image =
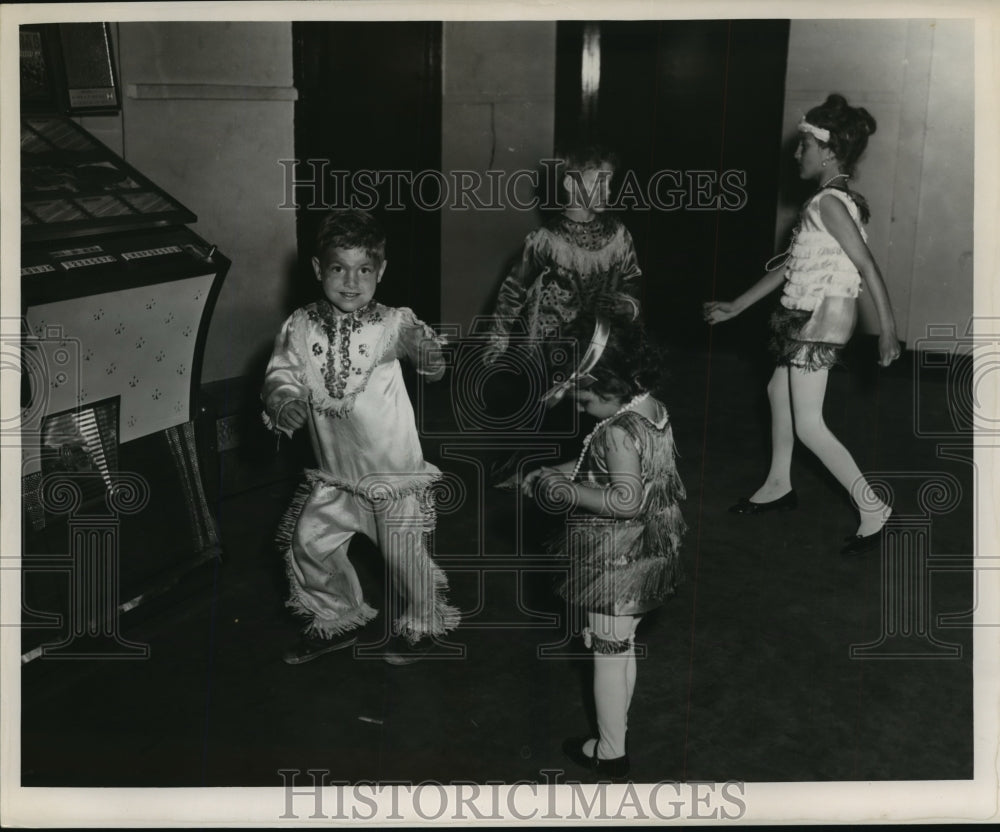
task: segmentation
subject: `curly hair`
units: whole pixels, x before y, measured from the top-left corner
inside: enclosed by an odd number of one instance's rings
[[[320,257],[328,248],[362,249],[370,256],[380,261],[385,259],[386,243],[386,233],[378,221],[366,211],[351,208],[334,210],[325,216],[321,223],[316,236],[315,253]]]
[[[565,146],[557,150],[556,156],[560,164],[561,173],[572,171],[582,172],[587,170],[598,169],[605,164],[609,165],[613,170],[617,170],[620,162],[618,154],[604,145],[593,143],[578,143]]]
[[[658,397],[668,381],[665,360],[665,350],[649,337],[640,323],[622,319],[612,319],[606,347],[595,367],[588,373],[595,379],[588,389],[604,397],[612,397],[625,400],[647,391]],[[571,333],[579,343],[581,356],[586,349],[594,330],[595,318],[583,316],[573,323]]]
[[[867,147],[868,137],[876,132],[877,122],[865,108],[850,106],[844,96],[837,94],[830,94],[822,105],[810,109],[806,115],[806,120],[817,127],[828,130],[830,134],[829,140],[819,144],[829,147],[847,174],[853,174],[855,165]]]

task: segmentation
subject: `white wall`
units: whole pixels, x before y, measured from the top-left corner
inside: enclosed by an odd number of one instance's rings
[[[550,22],[445,22],[443,34],[442,167],[446,176],[454,170],[472,170],[484,175],[489,168],[506,172],[537,169],[541,159],[552,157],[554,137],[556,23]],[[541,221],[537,212],[508,208],[502,211],[452,210],[445,208],[441,215],[442,289],[442,322],[461,325],[465,333],[476,315],[489,312],[506,263],[518,251],[525,235]],[[519,199],[528,199],[533,195],[528,187],[517,189]]]
[[[913,257],[913,285],[910,302],[909,339],[927,336],[927,325],[956,323],[958,334],[964,333],[972,314],[973,257],[973,220],[972,201],[974,185],[973,154],[974,141],[973,102],[974,91],[973,54],[973,35],[967,23],[962,21],[938,21],[933,30],[933,50],[928,83],[928,118],[924,134],[916,244]]]
[[[283,172],[277,160],[294,158],[293,115],[292,42],[291,23],[156,23],[119,23],[118,32],[123,90],[122,149],[127,161],[199,216],[192,228],[234,262],[216,305],[208,337],[201,381],[205,383],[255,372],[262,352],[267,350],[285,315],[290,272],[296,256],[295,211],[278,209],[284,197]]]
[[[879,123],[852,186],[867,197],[873,213],[868,229],[870,247],[885,276],[901,339],[911,346],[934,323],[954,323],[963,331],[972,314],[973,146],[973,33],[971,21],[895,20],[799,21],[791,21],[783,136],[791,143],[799,117],[833,91],[843,94],[851,104],[865,106]],[[782,244],[800,206],[786,202],[779,204],[776,240]],[[863,331],[877,332],[877,321],[871,301],[866,296],[861,306]]]

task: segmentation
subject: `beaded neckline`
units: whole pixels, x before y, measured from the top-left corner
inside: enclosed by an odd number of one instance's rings
[[[314,309],[315,318],[325,332],[328,343],[323,372],[325,386],[331,398],[337,400],[344,398],[351,373],[362,375],[364,371],[359,368],[354,368],[350,350],[352,335],[360,334],[366,323],[379,323],[382,319],[378,304],[373,300],[362,307],[349,313],[336,314],[332,303],[325,298],[316,303]]]
[[[644,392],[634,397],[620,408],[613,414],[600,421],[584,439],[582,448],[572,473],[571,477],[571,481],[576,481],[591,444],[596,435],[608,424],[624,413],[633,409],[649,397],[649,392]]]
[[[617,230],[617,223],[611,215],[605,214],[600,214],[590,221],[584,222],[573,220],[563,214],[559,214],[552,218],[548,226],[550,230],[570,241],[575,245],[590,251],[594,251],[604,248],[614,237]]]

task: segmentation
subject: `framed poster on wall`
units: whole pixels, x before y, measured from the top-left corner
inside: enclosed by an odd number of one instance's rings
[[[70,115],[89,115],[118,113],[121,104],[120,89],[114,58],[110,25],[106,23],[63,23],[20,26],[19,33],[21,78],[20,82],[22,113],[60,113]]]

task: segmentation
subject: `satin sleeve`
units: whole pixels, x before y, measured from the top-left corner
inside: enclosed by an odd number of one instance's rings
[[[266,370],[261,395],[264,411],[263,416],[265,425],[270,429],[290,435],[291,431],[278,427],[278,420],[283,407],[293,401],[310,402],[309,389],[305,382],[305,358],[302,353],[304,329],[307,324],[306,315],[299,310],[286,320],[276,338],[272,354]]]
[[[399,308],[400,320],[397,341],[397,357],[407,361],[416,369],[417,373],[425,377],[430,381],[439,381],[446,371],[446,362],[443,348],[447,342],[446,338],[438,334],[428,325],[417,318],[410,308]]]
[[[638,262],[637,255],[632,237],[629,231],[623,227],[623,249],[618,282],[616,287],[617,291],[629,298],[635,305],[633,320],[637,319],[641,310],[641,284],[642,272]]]
[[[527,298],[529,289],[538,277],[540,270],[540,258],[538,248],[538,239],[540,231],[536,230],[530,233],[525,239],[520,256],[510,269],[500,288],[494,312],[494,320],[491,327],[492,340],[503,342],[505,346],[513,325],[520,317]]]

